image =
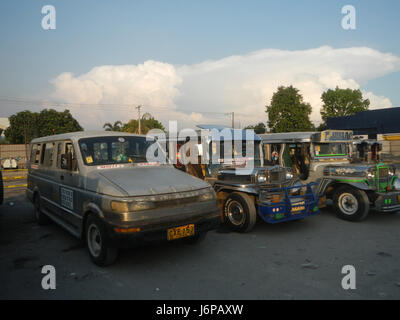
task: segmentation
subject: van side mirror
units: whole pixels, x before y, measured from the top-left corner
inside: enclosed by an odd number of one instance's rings
[[[61,157],[61,169],[66,169],[64,170],[72,171],[73,167],[72,154],[70,153],[66,154],[62,154]]]
[[[61,157],[61,169],[69,170],[68,169],[68,158],[66,154],[62,154]]]

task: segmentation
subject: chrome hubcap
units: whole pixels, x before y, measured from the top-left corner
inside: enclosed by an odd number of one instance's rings
[[[88,229],[87,236],[88,243],[88,247],[91,253],[94,257],[98,257],[100,254],[102,245],[102,241],[100,232],[98,228],[95,224],[91,224]]]
[[[231,223],[237,226],[238,226],[244,223],[245,217],[244,211],[242,205],[237,201],[233,200],[228,203],[227,212],[228,217]]]
[[[339,196],[338,203],[340,209],[344,214],[351,215],[356,213],[358,209],[358,202],[356,198],[353,194],[349,193],[344,193]]]

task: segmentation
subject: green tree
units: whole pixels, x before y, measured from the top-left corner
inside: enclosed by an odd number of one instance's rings
[[[74,119],[69,110],[64,110],[63,112],[59,112],[53,109],[44,109],[39,113],[38,122],[40,136],[45,136],[70,132],[83,131],[83,129],[80,125],[76,119]]]
[[[7,140],[11,143],[16,144],[20,144],[29,143],[32,139],[40,136],[39,130],[39,126],[37,124],[39,114],[31,112],[27,110],[25,111],[19,112],[9,117],[9,127],[5,130],[4,134]]]
[[[141,118],[141,132],[142,134],[146,134],[149,130],[154,129],[160,129],[164,131],[165,131],[165,129],[161,123],[153,117],[147,113]],[[139,126],[139,122],[135,119],[131,119],[129,122],[123,125],[122,131],[127,132],[134,133],[138,133]]]
[[[271,99],[271,104],[266,106],[266,112],[268,115],[268,125],[271,132],[294,132],[316,130],[309,118],[312,110],[311,104],[303,102],[303,98],[301,94],[299,94],[299,90],[291,86],[288,87],[280,86]]]
[[[122,131],[122,129],[123,125],[121,121],[117,121],[115,122],[114,123],[114,124],[109,123],[105,123],[103,127],[107,131]]]
[[[72,116],[68,110],[61,112],[51,109],[43,109],[40,113],[25,111],[19,112],[9,117],[10,126],[6,129],[4,133],[7,139],[11,143],[21,144],[24,143],[28,143],[35,138],[44,136],[64,133],[68,132],[81,131],[83,130],[77,121]]]
[[[266,132],[266,127],[264,123],[261,122],[255,125],[250,125],[245,128],[246,129],[253,129],[256,134],[262,134]]]
[[[362,94],[360,90],[344,89],[340,89],[336,86],[335,90],[330,89],[321,94],[321,98],[323,102],[323,105],[321,109],[321,116],[325,125],[328,117],[332,117],[347,116],[355,114],[357,112],[368,110],[370,103],[369,99],[363,99]]]

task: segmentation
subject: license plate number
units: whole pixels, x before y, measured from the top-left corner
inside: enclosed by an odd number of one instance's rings
[[[294,213],[295,213],[305,210],[305,206],[295,206],[297,207],[292,207],[292,208],[291,212]]]
[[[195,234],[195,228],[194,224],[189,224],[191,225],[187,225],[173,228],[168,229],[168,233],[167,231],[168,236],[168,240],[173,240],[182,238],[192,236]]]

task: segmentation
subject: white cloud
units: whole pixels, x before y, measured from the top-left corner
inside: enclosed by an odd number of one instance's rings
[[[147,61],[141,65],[107,66],[96,67],[87,73],[76,77],[69,73],[63,73],[53,80],[55,88],[54,97],[68,102],[97,103],[143,104],[146,112],[150,112],[166,125],[169,120],[179,120],[182,126],[193,126],[199,123],[230,123],[230,118],[222,113],[236,111],[235,119],[243,125],[266,120],[265,105],[269,103],[273,93],[281,85],[292,85],[298,88],[306,101],[312,105],[313,109],[311,119],[316,122],[320,122],[321,93],[327,89],[336,87],[357,89],[370,80],[400,70],[400,57],[365,47],[358,47],[338,49],[326,46],[318,48],[298,51],[267,49],[240,56],[234,56],[193,65],[175,66],[166,63]],[[88,113],[87,107],[74,113],[86,128],[98,128],[104,123],[104,119],[125,121],[136,114],[117,111],[92,110]],[[386,97],[378,96],[371,92],[363,92],[365,97],[370,99],[372,108],[390,107],[392,102]],[[81,119],[80,114],[87,115]]]

